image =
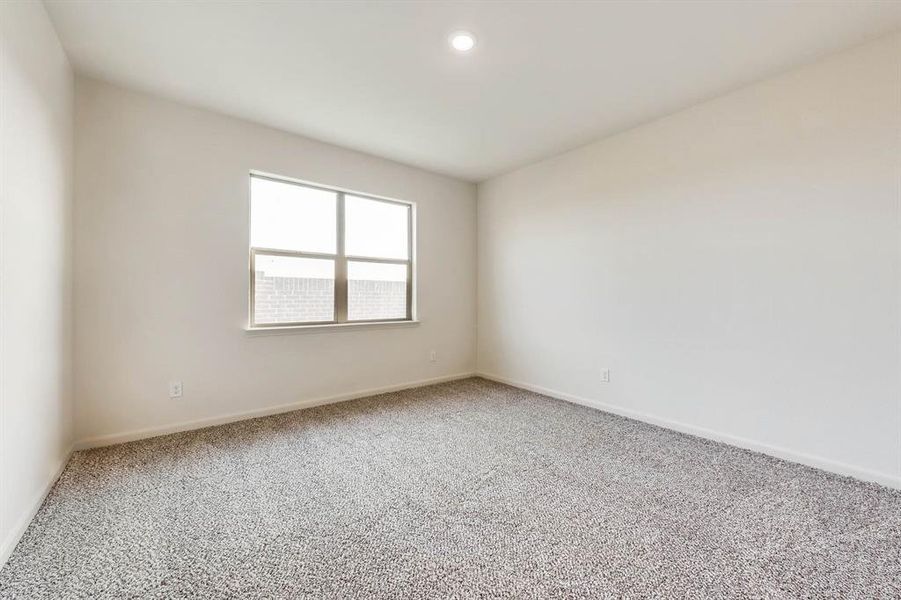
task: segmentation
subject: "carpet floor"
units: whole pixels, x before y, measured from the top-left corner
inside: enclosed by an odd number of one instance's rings
[[[901,598],[901,493],[570,404],[480,379],[470,379],[116,446],[76,453],[0,575],[0,598],[585,598],[590,597]]]

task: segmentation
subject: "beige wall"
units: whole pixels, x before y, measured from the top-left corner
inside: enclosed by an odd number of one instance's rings
[[[73,75],[41,2],[0,2],[0,566],[4,563],[69,454],[72,441],[71,362],[71,222]]]
[[[76,365],[77,437],[81,440],[170,427],[297,402],[473,372],[475,356],[475,186],[377,158],[79,77],[76,88],[76,316],[77,322]],[[246,333],[248,281],[248,174],[251,169],[417,202],[419,325],[365,330],[260,336]],[[184,381],[184,398],[170,401],[166,385],[171,379]],[[438,362],[429,362],[430,350],[437,350]]]
[[[894,485],[901,483],[901,387],[899,383],[901,315],[899,239],[901,188],[901,38],[896,34],[479,185],[479,371],[655,422]],[[611,368],[611,383],[601,383],[602,368]]]

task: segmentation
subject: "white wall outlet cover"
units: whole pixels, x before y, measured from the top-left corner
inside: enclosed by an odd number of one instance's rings
[[[430,362],[436,362],[437,360],[437,352],[434,350],[433,349],[430,353],[429,358]]]
[[[601,381],[605,383],[611,382],[610,381],[610,369],[602,369],[601,372]]]
[[[173,381],[169,383],[169,398],[178,398],[182,397],[183,393],[183,387],[181,381]]]

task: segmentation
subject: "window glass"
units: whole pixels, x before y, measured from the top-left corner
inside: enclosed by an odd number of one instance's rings
[[[412,206],[401,202],[378,200],[316,185],[309,185],[252,174],[250,178],[250,200],[251,306],[250,325],[262,327],[341,323],[361,321],[400,320],[412,318]]]
[[[254,293],[255,323],[264,324],[311,322],[326,322],[334,320],[335,260],[258,254],[254,258]]]
[[[348,256],[397,259],[407,259],[409,254],[409,206],[400,204],[347,195],[345,199],[345,251]]]
[[[407,264],[380,263],[348,261],[348,321],[363,320],[402,319],[407,317]]]
[[[258,177],[251,177],[251,247],[333,254],[337,251],[336,211],[337,193]]]

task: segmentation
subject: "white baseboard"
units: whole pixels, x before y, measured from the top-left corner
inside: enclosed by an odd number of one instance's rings
[[[167,425],[87,438],[76,442],[75,449],[80,450],[111,445],[234,422],[293,411],[305,408],[341,402],[374,395],[436,384],[475,376],[474,371],[442,376],[387,386],[362,390],[326,397],[303,400],[293,403],[189,421],[174,423]]]
[[[624,408],[515,380],[489,373],[477,372],[477,376],[558,399],[662,427],[757,452],[792,462],[847,476],[901,490],[901,477],[871,470],[792,450],[767,444],[664,418]]]
[[[70,447],[42,488],[35,496],[29,505],[26,513],[21,516],[13,528],[7,535],[0,545],[0,570],[4,566],[53,487],[63,472],[73,453],[75,447]]]

